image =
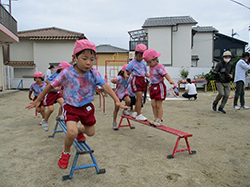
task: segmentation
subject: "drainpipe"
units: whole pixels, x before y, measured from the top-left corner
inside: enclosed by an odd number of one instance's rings
[[[171,68],[173,65],[173,26],[171,26]]]

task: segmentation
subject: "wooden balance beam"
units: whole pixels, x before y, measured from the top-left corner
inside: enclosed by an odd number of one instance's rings
[[[75,170],[88,168],[93,167],[95,167],[97,174],[102,174],[106,172],[106,170],[104,169],[99,169],[99,168],[94,156],[94,150],[93,150],[88,146],[86,142],[83,142],[79,143],[75,138],[73,144],[73,145],[76,149],[76,153],[71,169],[70,174],[62,177],[63,180],[71,179]],[[63,133],[67,134],[67,130],[66,125],[64,121],[57,121],[55,126],[53,134],[50,136],[48,136],[54,138],[55,134],[56,133],[65,132]],[[83,155],[84,154],[90,154],[91,158],[93,162],[92,164],[88,164],[84,165],[76,166],[79,155]],[[59,124],[62,130],[57,130]]]
[[[119,130],[120,127],[130,127],[130,129],[135,129],[135,127],[131,126],[130,120],[136,121],[136,122],[144,124],[155,128],[161,130],[178,136],[174,149],[172,154],[167,156],[168,159],[173,158],[175,157],[175,153],[179,152],[188,151],[190,155],[195,154],[196,154],[196,151],[191,151],[190,146],[188,141],[188,137],[192,137],[192,134],[188,133],[178,130],[162,125],[162,126],[157,127],[153,125],[148,121],[142,121],[134,119],[132,116],[126,116],[122,114],[121,115],[121,119],[120,121],[117,129]],[[181,149],[177,150],[179,143],[180,139],[181,139],[184,138],[186,143],[187,148],[183,149]],[[122,121],[124,118],[127,119],[128,124],[126,125],[121,125]]]

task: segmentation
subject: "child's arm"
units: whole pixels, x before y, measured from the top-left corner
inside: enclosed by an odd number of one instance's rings
[[[128,109],[131,107],[124,106],[122,105],[119,99],[116,95],[115,93],[110,86],[106,83],[101,87],[104,89],[105,93],[106,92],[112,97],[115,102],[116,105],[123,109]]]
[[[164,76],[169,82],[171,84],[175,84],[174,81],[173,81],[168,73],[167,72]]]
[[[36,109],[39,105],[44,96],[52,90],[53,88],[50,83],[49,83],[39,95],[36,100],[32,102],[27,106],[24,108],[30,109],[36,107]]]
[[[32,100],[31,95],[32,95],[32,91],[29,91],[29,95],[28,96],[30,100]]]
[[[117,82],[117,80],[115,79],[111,79],[111,83],[116,84]]]
[[[49,84],[50,82],[47,80],[45,80],[45,83]]]

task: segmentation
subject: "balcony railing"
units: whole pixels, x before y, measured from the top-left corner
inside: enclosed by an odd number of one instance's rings
[[[148,41],[146,40],[143,40],[139,41],[129,41],[129,51],[135,51],[135,49],[137,45],[143,43],[141,44],[145,44],[148,48]]]
[[[5,8],[0,4],[0,23],[3,25],[14,34],[17,36],[18,32],[17,31],[17,22]]]

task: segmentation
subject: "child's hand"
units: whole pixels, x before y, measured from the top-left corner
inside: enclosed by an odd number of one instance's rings
[[[116,79],[111,79],[111,83],[116,84],[117,83]]]
[[[32,108],[37,108],[39,106],[40,102],[39,103],[37,98],[36,100],[32,102],[27,106],[25,108],[29,109],[28,110]]]
[[[127,106],[123,106],[121,102],[116,102],[116,106],[120,107],[119,108],[125,109],[129,109],[131,108]]]

